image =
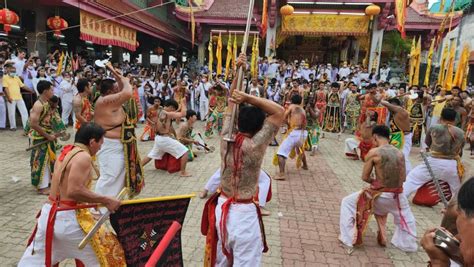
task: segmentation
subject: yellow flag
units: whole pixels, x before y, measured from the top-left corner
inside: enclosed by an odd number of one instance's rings
[[[409,87],[410,85],[411,87],[414,74],[415,68],[415,59],[416,41],[414,36],[412,43],[410,51],[409,68],[409,78],[408,76]]]
[[[437,85],[439,85],[444,86],[445,72],[445,66],[447,61],[448,51],[448,44],[446,44],[443,49],[441,59],[440,68],[438,76],[438,80]]]
[[[459,87],[463,90],[467,89],[464,87],[468,72],[469,62],[470,48],[468,44],[465,44],[461,53],[458,64],[456,73],[452,84]]]
[[[450,91],[453,85],[453,78],[454,66],[456,51],[456,47],[455,42],[453,39],[451,42],[450,48],[449,59],[448,57],[446,76],[445,74],[444,87],[449,91]]]
[[[208,47],[209,57],[208,65],[209,73],[209,80],[213,79],[212,78],[213,68],[213,49],[212,38],[212,34],[210,34],[210,38]]]
[[[227,43],[227,53],[226,57],[225,74],[225,80],[227,80],[227,78],[230,72],[231,65],[231,61],[233,56],[232,49],[232,38],[230,33],[229,32],[229,37]]]
[[[232,62],[233,66],[234,71],[236,71],[236,62],[238,50],[237,41],[237,35],[235,32],[234,36],[233,49],[233,59],[232,57],[233,64]]]
[[[192,46],[194,49],[195,35],[195,25],[196,27],[195,19],[193,11],[192,1],[190,0],[189,0],[188,5],[189,3],[190,11],[191,26],[192,42]]]
[[[216,58],[217,62],[216,73],[217,75],[221,75],[222,73],[222,42],[221,33],[219,33],[218,41],[217,45]]]
[[[414,72],[413,76],[412,85],[419,85],[420,64],[421,62],[421,36],[420,36],[417,43],[415,51],[414,66]]]
[[[256,47],[256,52],[255,67],[255,77],[258,77],[258,65],[259,49],[259,38],[257,34]]]
[[[58,66],[56,73],[57,76],[60,76],[61,75],[63,70],[62,70],[64,58],[65,56],[64,52],[62,52],[57,66]]]
[[[255,52],[256,40],[256,36],[254,36],[252,48],[251,62],[250,67],[250,72],[252,76],[252,78],[254,78],[255,68],[256,55]]]
[[[427,70],[426,68],[424,83],[422,83],[426,86],[429,86],[430,75],[432,62],[432,59],[434,51],[434,46],[436,41],[436,37],[432,40],[428,54],[427,61]]]

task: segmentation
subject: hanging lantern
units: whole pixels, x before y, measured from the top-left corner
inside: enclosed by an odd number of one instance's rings
[[[4,8],[0,10],[0,23],[3,24],[4,24],[4,30],[7,35],[10,30],[11,32],[11,25],[17,24],[19,22],[19,18],[17,14],[13,11],[10,10],[6,8]]]
[[[365,10],[365,14],[371,17],[369,18],[372,20],[374,16],[379,15],[381,11],[381,8],[379,6],[372,4],[368,6],[367,6]]]
[[[62,30],[68,27],[68,23],[64,19],[59,16],[56,16],[48,18],[47,22],[47,26],[52,30],[54,31],[54,36],[58,38],[61,33],[61,29]]]
[[[280,11],[281,15],[285,16],[292,15],[294,12],[294,7],[288,4],[285,5],[280,8]]]
[[[160,47],[158,47],[154,49],[154,52],[158,55],[162,55],[164,53],[164,49]]]

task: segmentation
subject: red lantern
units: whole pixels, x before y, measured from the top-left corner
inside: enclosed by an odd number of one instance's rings
[[[6,8],[2,8],[4,9],[0,10],[0,23],[3,24],[4,24],[4,31],[5,31],[7,35],[10,30],[11,32],[11,26],[12,24],[16,24],[19,22],[19,18],[17,14],[13,11],[10,10]]]
[[[62,30],[68,27],[68,23],[64,19],[59,16],[56,16],[48,18],[47,22],[47,26],[54,31],[54,36],[58,37],[61,33],[61,29]]]
[[[156,47],[158,48],[155,48],[154,52],[158,55],[162,55],[164,53],[164,49],[160,47]]]

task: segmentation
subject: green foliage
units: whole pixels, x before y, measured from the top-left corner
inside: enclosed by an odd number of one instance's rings
[[[456,0],[454,9],[457,11],[465,10],[470,8],[472,4],[472,0]]]
[[[407,38],[405,40],[401,38],[401,37],[400,33],[396,30],[392,30],[394,31],[387,32],[384,36],[384,43],[387,44],[391,53],[391,57],[397,57],[406,55],[410,52],[411,46],[411,40]]]

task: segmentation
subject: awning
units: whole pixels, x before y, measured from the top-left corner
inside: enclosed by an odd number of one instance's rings
[[[112,21],[103,21],[103,18],[81,10],[80,13],[80,39],[102,45],[109,45],[122,47],[135,52],[137,45],[136,36],[136,32],[137,31]]]
[[[347,15],[311,14],[293,14],[295,15],[283,16],[281,30],[280,34],[285,36],[292,35],[319,36],[363,36],[368,34],[369,18],[368,16]]]

